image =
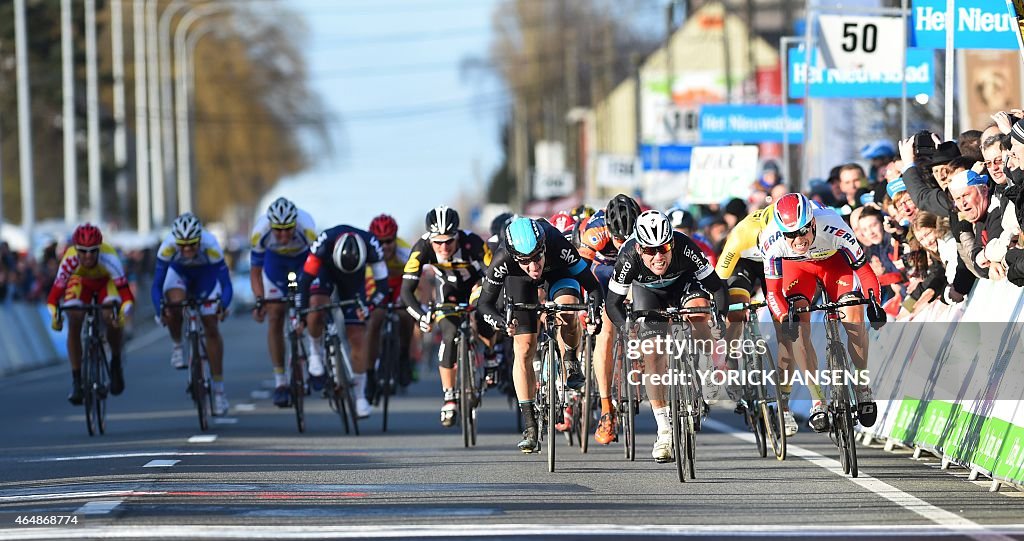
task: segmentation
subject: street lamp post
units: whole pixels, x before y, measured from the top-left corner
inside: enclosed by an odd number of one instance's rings
[[[74,73],[72,15],[71,0],[61,0],[62,100],[63,155],[64,159],[64,211],[65,223],[69,226],[77,222],[78,203],[76,146],[74,96]]]
[[[15,24],[18,126],[19,139],[20,184],[22,211],[22,224],[27,240],[27,248],[30,254],[33,247],[33,230],[35,219],[31,120],[30,116],[29,73],[27,58],[27,31],[25,19],[25,0],[15,0],[14,5]]]

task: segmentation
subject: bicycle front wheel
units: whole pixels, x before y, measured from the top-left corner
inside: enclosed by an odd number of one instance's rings
[[[593,391],[594,386],[593,369],[593,349],[594,337],[587,335],[584,341],[584,350],[583,371],[585,378],[584,389],[582,403],[578,409],[579,427],[579,438],[581,453],[588,453],[589,437],[593,415],[593,404],[594,400]]]
[[[764,430],[764,438],[773,451],[778,460],[786,460],[786,443],[785,420],[779,392],[775,378],[766,378],[757,388],[758,403]],[[759,374],[779,374],[778,368],[770,351],[762,339],[758,338],[758,344],[763,345],[764,353],[757,358]]]
[[[304,433],[305,429],[304,406],[305,384],[305,371],[300,354],[299,339],[301,338],[292,331],[289,335],[291,358],[290,366],[291,368],[291,392],[298,430],[300,433]]]
[[[556,443],[555,439],[556,433],[555,425],[561,402],[559,398],[556,383],[560,373],[558,355],[556,351],[557,342],[552,340],[548,344],[546,352],[547,398],[547,459],[549,472],[555,472]]]
[[[459,401],[459,415],[464,447],[467,448],[471,446],[471,424],[470,419],[472,407],[472,390],[470,380],[470,375],[469,365],[470,361],[468,347],[465,340],[465,336],[460,336],[457,350]]]
[[[206,431],[208,428],[208,418],[206,406],[207,402],[206,387],[204,384],[202,360],[198,335],[193,334],[190,338],[189,343],[189,357],[188,361],[190,380],[190,387],[193,400],[196,407],[199,424],[201,431]]]

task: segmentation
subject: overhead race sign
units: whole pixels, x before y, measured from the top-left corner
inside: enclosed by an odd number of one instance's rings
[[[725,199],[735,197],[746,200],[750,193],[750,187],[758,173],[758,148],[754,146],[725,146],[721,147],[694,147],[692,156],[689,179],[684,199],[694,204],[707,204],[720,203]]]
[[[793,143],[801,143],[803,139],[804,108],[800,105],[791,105],[787,107],[786,116],[782,117],[783,108],[778,105],[706,105],[701,108],[699,122],[701,143],[749,143],[782,142],[784,131],[788,131],[788,142]]]
[[[848,70],[837,68],[826,68],[821,54],[812,55],[812,67],[809,71],[806,67],[804,49],[799,47],[788,50],[789,79],[789,96],[795,99],[804,98],[805,82],[809,81],[811,98],[900,98],[902,90],[902,75],[899,69],[888,71],[873,69]],[[934,82],[934,52],[930,50],[910,48],[907,51],[907,66],[905,70],[908,96],[922,95],[932,96]]]
[[[906,29],[900,17],[829,15],[820,15],[819,22],[823,47],[822,50],[826,66],[843,70],[853,70],[876,69],[882,71],[898,71],[902,65],[903,50],[906,43]]]
[[[1017,49],[1018,45],[1015,29],[1016,19],[1008,10],[1005,0],[955,0],[954,48],[959,49]],[[914,0],[912,9],[914,46],[921,48],[945,49],[946,16],[946,0]]]

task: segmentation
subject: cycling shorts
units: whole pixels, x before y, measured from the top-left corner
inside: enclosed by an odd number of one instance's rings
[[[859,280],[845,257],[840,252],[826,259],[815,261],[805,261],[783,260],[782,271],[783,294],[787,299],[794,300],[802,298],[810,302],[817,295],[819,280],[829,300],[837,301],[850,293],[859,292],[861,288]]]
[[[218,268],[210,266],[197,267],[193,269],[180,269],[180,272],[172,266],[168,269],[162,290],[165,296],[169,290],[176,289],[184,290],[186,294],[203,301],[212,300],[221,295],[221,287],[218,278]],[[211,316],[217,313],[219,305],[215,303],[202,304],[200,311],[202,316]]]
[[[657,288],[645,287],[634,284],[631,289],[632,297],[632,311],[654,310],[672,307],[683,307],[689,302],[698,298],[711,300],[712,296],[694,276],[689,281],[681,278],[664,288]],[[664,324],[667,320],[659,315],[647,315],[641,314],[638,320],[640,327],[639,337],[644,340],[657,335],[665,335],[667,330]]]
[[[93,302],[94,294],[98,304],[110,304],[123,301],[114,282],[110,277],[95,278],[86,278],[73,274],[68,280],[64,294],[63,301],[63,306],[77,306]]]
[[[750,298],[760,289],[764,289],[765,279],[763,266],[763,262],[742,258],[737,263],[733,274],[727,281],[728,293],[730,298],[742,298],[744,302],[749,302]]]
[[[288,272],[300,273],[307,257],[308,250],[294,256],[283,256],[267,250],[264,259],[264,265],[262,271],[264,290],[264,299],[269,300],[275,300],[283,298],[288,289]]]

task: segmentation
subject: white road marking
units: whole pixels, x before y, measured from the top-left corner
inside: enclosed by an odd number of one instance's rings
[[[163,337],[169,337],[167,330],[162,327],[156,327],[143,334],[133,338],[124,348],[125,353],[130,353],[148,346],[158,341]]]
[[[250,392],[250,397],[255,400],[263,400],[271,398],[271,391],[267,390],[254,390]]]
[[[7,503],[27,501],[38,501],[93,498],[127,496],[154,495],[161,495],[167,492],[157,492],[126,490],[113,490],[111,491],[88,491],[57,493],[33,494],[27,494],[12,496],[0,496],[0,503]],[[4,538],[1,534],[0,538]]]
[[[213,420],[214,424],[222,425],[233,424],[238,424],[238,418],[226,417],[215,417]]]
[[[988,528],[966,518],[928,503],[923,500],[868,475],[861,471],[856,479],[843,473],[843,467],[838,461],[793,444],[787,442],[787,454],[799,457],[867,490],[931,521],[938,525],[963,531],[965,535],[987,540],[1014,541],[1009,537],[991,533]],[[737,432],[735,428],[721,422],[708,419],[703,424],[717,432],[726,434],[749,443],[755,443],[754,435],[746,432]]]
[[[115,500],[101,500],[91,501],[85,504],[76,510],[73,514],[96,515],[108,514],[122,503],[124,499],[117,499]]]
[[[51,457],[21,460],[24,462],[59,462],[70,461],[93,460],[100,460],[124,458],[152,457],[159,456],[201,456],[207,454],[203,452],[188,452],[169,451],[165,452],[145,452],[123,453],[100,454],[88,455],[66,456]]]
[[[210,443],[215,442],[218,436],[214,434],[205,434],[201,435],[195,435],[188,438],[188,443]]]
[[[254,411],[256,406],[250,403],[241,403],[235,405],[234,409],[238,412],[245,412]]]
[[[152,460],[142,467],[171,467],[175,465],[181,461],[179,460]]]

